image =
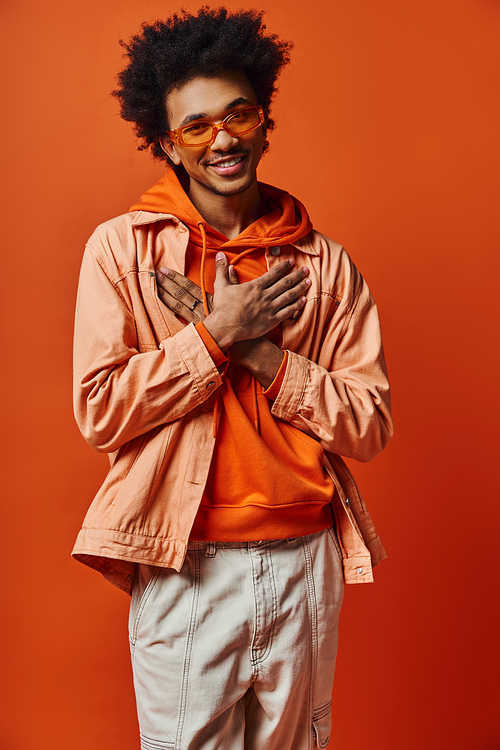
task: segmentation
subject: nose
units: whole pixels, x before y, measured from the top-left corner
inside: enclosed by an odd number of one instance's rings
[[[238,139],[232,136],[226,131],[222,128],[220,128],[214,141],[211,145],[211,150],[224,151],[229,150],[238,144]]]

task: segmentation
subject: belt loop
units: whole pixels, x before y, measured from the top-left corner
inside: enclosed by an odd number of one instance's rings
[[[213,558],[216,556],[217,552],[217,546],[216,542],[207,542],[206,553],[206,557],[210,557]]]

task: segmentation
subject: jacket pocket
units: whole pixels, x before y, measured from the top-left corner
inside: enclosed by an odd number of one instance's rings
[[[328,745],[330,738],[332,721],[331,720],[331,700],[325,704],[316,709],[313,714],[313,726],[316,737],[317,747],[323,749]]]
[[[98,527],[133,534],[142,533],[152,496],[154,497],[157,490],[158,477],[162,471],[162,465],[173,430],[172,423],[159,426],[137,439],[138,443],[134,446],[130,445],[130,450],[118,459],[109,473],[100,491],[104,497],[111,495],[111,502],[107,503],[105,511],[99,519],[94,522]]]
[[[124,445],[118,450],[110,471],[110,475],[113,470],[116,466],[115,472],[121,469],[119,479],[120,484],[124,482],[129,474],[133,469],[141,454],[147,442],[148,434],[144,434],[137,437]],[[113,509],[116,504],[118,497],[116,493],[103,515],[103,521]],[[155,428],[156,431],[162,428]]]
[[[141,298],[134,301],[134,315],[136,322],[140,351],[146,351],[158,348],[161,341],[174,335],[185,327],[171,310],[161,302],[159,298],[153,269],[149,268],[145,269],[141,268],[138,273],[138,279],[141,292]]]

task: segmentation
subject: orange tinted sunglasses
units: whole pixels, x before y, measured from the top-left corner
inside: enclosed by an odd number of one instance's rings
[[[187,147],[198,147],[210,145],[216,140],[219,131],[223,129],[232,137],[237,137],[252,132],[265,122],[264,112],[261,106],[255,105],[230,113],[221,122],[203,121],[197,121],[181,127],[173,131],[167,131],[168,135],[173,142],[180,146]]]

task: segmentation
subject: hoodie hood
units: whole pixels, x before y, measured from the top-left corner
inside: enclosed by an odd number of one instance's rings
[[[230,240],[208,224],[197,210],[186,193],[173,169],[168,169],[163,178],[155,185],[144,193],[129,211],[144,211],[173,214],[189,228],[192,241],[200,245],[204,244],[203,235],[206,235],[206,246],[211,249],[219,249],[241,247],[242,251],[254,248],[293,243],[306,236],[312,230],[312,224],[304,205],[287,192],[263,183],[259,183],[259,191],[264,202],[269,208],[269,213],[254,222],[235,238]]]

